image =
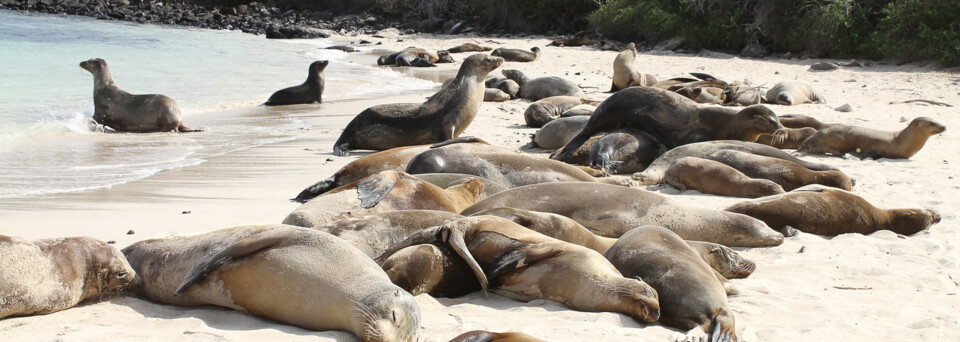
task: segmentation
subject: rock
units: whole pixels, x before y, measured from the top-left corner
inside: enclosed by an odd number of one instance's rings
[[[838,69],[837,65],[829,62],[821,61],[810,66],[809,70],[828,71],[830,71]]]
[[[836,108],[835,107],[835,111],[842,112],[850,112],[854,110],[850,104],[844,104],[840,106]]]
[[[397,38],[400,34],[399,30],[395,28],[388,28],[376,32],[374,35],[375,37],[378,36],[382,38],[388,39]]]
[[[758,43],[754,42],[748,44],[741,50],[740,55],[741,57],[752,58],[764,58],[768,54],[768,50],[764,47]]]
[[[676,49],[684,43],[686,39],[683,37],[674,37],[676,38],[669,39],[661,42],[654,46],[652,50],[655,51],[672,51]]]

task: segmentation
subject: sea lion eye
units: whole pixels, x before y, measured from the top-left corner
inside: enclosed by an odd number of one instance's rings
[[[121,272],[117,273],[117,278],[124,278],[127,274],[127,272]]]
[[[396,312],[394,309],[392,312],[391,310],[392,320],[395,324],[397,321],[397,317]]]

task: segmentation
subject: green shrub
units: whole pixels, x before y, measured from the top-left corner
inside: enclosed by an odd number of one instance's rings
[[[878,30],[874,37],[875,43],[884,57],[908,60],[919,60],[928,59],[937,60],[945,66],[960,65],[960,4],[955,0],[900,0],[888,3],[882,9],[883,18],[879,21]]]

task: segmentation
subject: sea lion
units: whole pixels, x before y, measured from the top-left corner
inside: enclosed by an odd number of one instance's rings
[[[753,273],[756,268],[755,263],[740,256],[737,252],[730,248],[719,244],[708,242],[686,240],[687,244],[699,253],[701,258],[712,268],[725,278],[730,279],[737,279],[746,278]]]
[[[565,111],[582,104],[582,98],[573,96],[552,96],[538,100],[533,103],[525,110],[524,115],[525,124],[529,127],[535,128],[539,128],[559,117]]]
[[[444,245],[420,244],[403,248],[381,261],[381,266],[393,283],[416,296],[423,293],[427,293],[435,297],[459,297],[482,289],[469,265],[451,249]]]
[[[371,107],[358,114],[347,126],[334,145],[334,155],[345,156],[353,149],[366,149],[383,150],[396,147],[440,142],[458,137],[474,119],[482,102],[484,89],[482,82],[487,73],[499,67],[504,61],[500,58],[477,54],[464,60],[457,75],[451,83],[441,89],[423,104],[388,104]]]
[[[723,92],[723,88],[711,87],[684,87],[674,91],[680,95],[688,98],[700,104],[721,104],[725,102],[725,95]]]
[[[162,303],[185,306],[214,305],[243,311],[280,322],[314,330],[343,330],[351,332],[363,341],[417,341],[420,336],[420,310],[413,296],[394,285],[380,267],[367,256],[341,239],[320,231],[282,225],[261,225],[228,228],[200,234],[143,240],[122,250],[137,273],[133,288],[137,295]]]
[[[474,52],[478,52],[489,51],[493,50],[493,48],[482,46],[472,43],[466,43],[447,49],[447,51],[451,53]]]
[[[811,184],[819,184],[846,190],[850,190],[854,184],[853,180],[839,170],[829,170],[823,171],[811,170],[792,161],[735,150],[720,150],[710,154],[704,158],[725,164],[752,178],[770,180],[782,186],[783,190],[790,191]]]
[[[815,118],[805,115],[790,114],[778,116],[782,124],[786,127],[795,129],[808,127],[820,130],[837,124],[823,123]]]
[[[723,105],[728,106],[748,106],[762,103],[762,98],[759,89],[742,83],[743,82],[735,81],[723,89],[723,96],[724,100]],[[784,126],[790,127],[785,124]]]
[[[562,148],[557,148],[554,152],[550,154],[550,158],[559,161],[572,165],[585,166],[589,167],[591,164],[591,156],[590,154],[594,145],[608,133],[604,132],[599,132],[589,139],[575,151],[562,159],[558,159],[557,156],[562,150]],[[603,175],[610,175],[599,169],[593,169]]]
[[[386,55],[382,55],[377,61],[378,65],[416,66],[436,66],[432,64],[441,61],[441,57],[437,53],[431,52],[420,48],[410,47],[403,50],[391,53]],[[419,65],[412,65],[416,63]]]
[[[90,237],[73,237],[30,241],[0,234],[0,319],[11,316],[22,316],[51,313],[71,308],[84,300],[102,296],[109,293],[118,293],[133,281],[135,273],[121,253],[113,246]]]
[[[286,88],[273,93],[264,105],[270,106],[277,105],[306,104],[317,103],[321,103],[325,82],[323,71],[329,62],[325,60],[312,62],[309,67],[308,76],[305,82],[300,85]]]
[[[772,135],[765,134],[758,137],[756,141],[758,143],[767,145],[781,149],[797,149],[802,143],[805,140],[816,133],[816,129],[809,127],[805,127],[801,128],[785,128],[786,135],[780,138],[775,140]]]
[[[354,48],[346,45],[335,45],[331,46],[329,46],[324,48],[325,49],[338,50],[348,53],[359,51]]]
[[[512,208],[497,208],[480,211],[469,216],[480,216],[484,215],[504,218],[522,226],[555,239],[575,244],[603,253],[617,240],[615,239],[596,235],[582,225],[567,217],[556,214]]]
[[[590,149],[590,166],[604,171],[609,174],[630,174],[644,170],[658,156],[666,152],[666,148],[648,133],[630,128],[622,128],[605,135],[595,142]]]
[[[562,158],[571,153],[597,132],[608,131],[626,127],[634,128],[648,133],[669,149],[686,144],[714,140],[728,140],[755,141],[759,135],[766,133],[778,136],[783,134],[783,128],[773,111],[762,105],[750,106],[738,111],[723,107],[699,105],[695,102],[672,92],[650,87],[631,87],[615,93],[600,104],[582,131],[567,144],[557,157]]]
[[[747,247],[774,246],[782,243],[784,237],[762,222],[750,217],[712,209],[688,206],[676,202],[664,196],[646,190],[603,184],[580,182],[562,182],[529,185],[506,190],[479,202],[463,210],[460,215],[471,215],[480,211],[497,208],[514,208],[559,214],[573,219],[598,235],[615,238],[640,225],[660,225],[672,230],[685,239],[718,243],[728,246]]]
[[[846,233],[868,234],[881,230],[889,230],[902,235],[910,235],[925,230],[931,225],[939,222],[941,217],[936,211],[924,209],[878,209],[864,199],[849,192],[842,190],[813,185],[795,190],[784,194],[737,203],[723,210],[747,215],[759,219],[776,228],[788,226],[804,232],[827,236],[834,236]]]
[[[551,238],[523,227],[503,218],[490,216],[466,217],[439,227],[427,229],[395,247],[398,250],[410,245],[426,243],[447,243],[471,266],[482,285],[506,297],[522,301],[537,299],[550,299],[561,303],[575,310],[601,312],[615,312],[628,315],[641,322],[653,322],[659,317],[659,309],[655,291],[639,279],[625,278],[600,254],[588,248]],[[381,258],[389,257],[393,251],[385,253]]]
[[[415,209],[440,210],[456,213],[474,203],[484,188],[480,180],[474,179],[446,190],[403,172],[384,171],[364,178],[357,182],[342,186],[315,198],[297,208],[284,219],[283,223],[304,227],[314,227],[327,223],[347,218],[394,211]]]
[[[531,79],[518,70],[509,69],[502,71],[503,75],[517,83],[520,87],[517,97],[529,100],[534,101],[553,96],[574,96],[584,98],[585,96],[583,92],[577,85],[570,81],[559,77],[554,76],[542,77]]]
[[[946,127],[927,117],[918,117],[910,122],[908,126],[899,132],[882,131],[868,128],[844,125],[836,125],[825,128],[805,140],[797,150],[800,154],[828,154],[839,156],[852,151],[860,158],[882,158],[905,159],[909,158],[915,154],[922,148],[929,137],[944,132]]]
[[[381,213],[338,220],[315,226],[309,228],[325,232],[338,237],[349,243],[372,259],[379,256],[396,244],[401,242],[410,236],[427,228],[441,225],[454,220],[461,218],[459,214],[446,211],[432,210],[402,210],[398,211]]]
[[[486,88],[484,91],[484,95],[483,102],[502,102],[507,101],[511,99],[510,95],[503,91],[499,89],[491,88]]]
[[[505,61],[516,62],[532,62],[538,60],[541,54],[541,51],[539,47],[534,47],[527,51],[518,49],[504,48],[499,48],[495,49],[491,52],[491,56],[503,57]]]
[[[474,330],[461,334],[449,341],[450,342],[547,342],[526,334],[515,332],[507,332],[499,333],[480,330]]]
[[[182,122],[182,115],[180,109],[174,100],[164,95],[155,94],[137,95],[128,93],[117,86],[105,61],[99,58],[95,58],[79,63],[80,67],[91,73],[94,78],[94,111],[93,120],[102,125],[117,131],[128,132],[199,132],[203,129],[196,130],[185,127]]]
[[[766,100],[770,103],[782,105],[795,105],[809,103],[826,103],[825,99],[817,92],[812,89],[808,84],[796,81],[784,81],[776,84],[766,92]]]
[[[588,104],[583,104],[574,107],[563,112],[561,115],[562,118],[568,117],[579,116],[591,116],[596,109],[596,106]]]
[[[647,75],[636,70],[635,63],[637,52],[635,44],[631,42],[625,49],[618,54],[613,63],[613,80],[610,92],[615,92],[622,89],[633,86],[651,86],[657,82],[654,78],[648,78]]]
[[[563,38],[556,38],[548,45],[552,46],[565,47],[590,46],[600,44],[601,44],[601,41],[590,39],[585,37],[585,32],[578,32],[574,37],[569,39]]]
[[[724,140],[722,141],[710,141],[684,145],[670,150],[658,157],[643,171],[633,175],[633,179],[639,181],[644,185],[654,185],[662,182],[664,173],[675,160],[689,156],[703,158],[719,150],[735,150],[791,161],[809,169],[818,171],[837,170],[834,166],[809,162],[802,160],[771,146],[749,142]]]
[[[535,133],[532,139],[535,145],[544,149],[554,150],[562,147],[585,126],[590,117],[584,116],[574,116],[572,117],[562,118],[562,117],[547,123]]]
[[[454,173],[423,173],[419,174],[413,174],[413,176],[445,189],[462,184],[475,179],[479,181],[483,184],[483,190],[477,199],[480,200],[507,189],[504,185],[482,177],[474,175]]]
[[[684,157],[674,162],[667,170],[664,176],[665,182],[681,190],[695,190],[705,193],[726,196],[754,198],[784,193],[783,187],[767,179],[752,178],[732,167],[716,161],[693,157]]]
[[[702,260],[697,252],[672,231],[658,226],[641,226],[624,234],[604,255],[624,276],[643,279],[657,290],[661,307],[661,316],[659,321],[665,325],[685,330],[701,327],[704,333],[712,335],[712,341],[734,342],[739,340],[736,335],[734,317],[727,301],[727,292],[724,286],[726,280]]]
[[[493,88],[498,89],[506,93],[512,98],[516,98],[520,88],[519,84],[512,80],[504,77],[494,76],[489,76],[485,81],[485,86],[488,88]]]

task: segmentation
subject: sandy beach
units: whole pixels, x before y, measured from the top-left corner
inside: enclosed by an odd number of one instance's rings
[[[746,59],[712,51],[694,55],[667,52],[638,54],[637,68],[662,80],[701,71],[727,81],[742,80],[768,88],[780,80],[805,81],[825,96],[828,103],[793,106],[769,106],[778,114],[805,114],[826,122],[857,125],[898,132],[914,117],[929,116],[947,127],[946,133],[932,137],[921,151],[908,160],[866,160],[811,156],[804,159],[834,165],[857,181],[853,191],[881,208],[927,208],[939,211],[943,220],[926,231],[906,237],[885,230],[870,235],[846,234],[831,239],[802,233],[773,248],[738,249],[741,255],[757,263],[757,270],[747,279],[731,280],[741,293],[729,298],[740,338],[745,341],[873,341],[883,339],[901,341],[960,341],[960,238],[957,211],[960,206],[960,153],[954,149],[960,145],[960,75],[913,64],[842,68],[832,71],[808,71],[808,67],[820,60]],[[119,248],[156,234],[196,232],[254,223],[278,223],[299,204],[288,201],[298,192],[368,152],[338,158],[331,154],[333,143],[352,117],[371,105],[400,102],[422,102],[433,90],[406,95],[270,109],[237,108],[246,115],[295,115],[308,125],[298,138],[215,157],[195,166],[165,171],[145,179],[100,190],[0,200],[0,233],[31,239],[83,235],[114,242]],[[0,319],[0,341],[87,340],[145,341],[356,340],[347,332],[316,332],[273,322],[240,312],[215,307],[179,308],[125,296],[106,296],[54,314]],[[551,301],[518,302],[493,294],[475,293],[458,299],[418,295],[424,335],[431,341],[445,341],[468,330],[519,331],[550,341],[672,341],[683,333],[657,324],[644,325],[622,314],[578,312]],[[582,47],[565,48],[548,46],[548,38],[494,38],[465,36],[403,35],[402,41],[365,36],[331,37],[336,42],[381,41],[385,50],[414,46],[436,51],[470,41],[491,47],[542,48],[542,58],[532,63],[506,63],[499,69],[520,69],[529,76],[562,76],[581,86],[589,99],[602,100],[608,96],[615,52]],[[503,103],[484,102],[474,123],[463,133],[514,149],[525,145],[536,130],[524,126],[523,113],[530,101],[514,100]],[[688,204],[720,209],[742,200],[656,186],[648,188]],[[470,53],[453,54],[457,62],[423,72],[450,75]],[[922,99],[948,103],[955,107],[901,102]],[[848,103],[854,111],[840,112],[833,109]],[[202,127],[203,120],[204,113],[195,117]]]

